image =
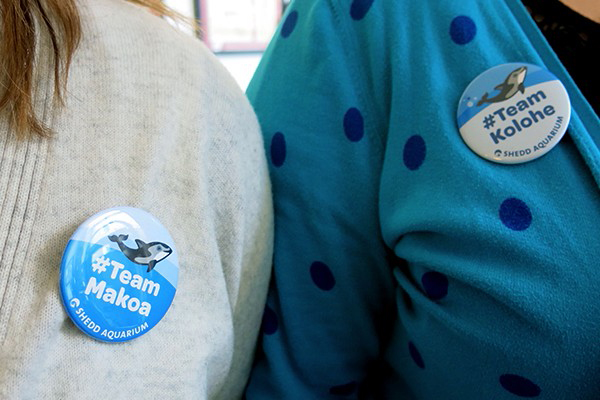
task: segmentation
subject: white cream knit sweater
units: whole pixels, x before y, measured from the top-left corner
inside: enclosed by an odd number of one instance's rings
[[[240,397],[249,371],[261,319],[269,276],[272,246],[272,208],[266,163],[257,121],[242,92],[205,47],[144,10],[121,0],[80,0],[84,32],[71,69],[66,107],[52,111],[52,69],[48,59],[48,44],[42,40],[37,73],[36,111],[56,133],[54,139],[17,142],[10,134],[6,114],[0,116],[0,399],[234,399]],[[60,301],[58,282],[61,255],[72,233],[85,219],[97,212],[117,205],[144,208],[162,222],[173,238],[179,254],[180,268],[179,283],[173,304],[161,322],[140,338],[120,344],[98,342],[79,331],[67,316]]]

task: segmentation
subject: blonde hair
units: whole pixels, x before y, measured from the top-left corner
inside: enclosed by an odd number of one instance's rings
[[[0,7],[0,61],[1,65],[0,74],[0,112],[9,114],[12,129],[20,140],[36,135],[44,137],[51,135],[51,130],[36,116],[33,103],[33,88],[34,66],[37,43],[36,38],[38,29],[48,36],[51,44],[54,75],[54,98],[62,105],[69,69],[73,55],[79,44],[81,37],[81,22],[76,0],[1,0]],[[157,0],[127,0],[133,3],[147,7],[159,14],[179,19],[179,15]]]

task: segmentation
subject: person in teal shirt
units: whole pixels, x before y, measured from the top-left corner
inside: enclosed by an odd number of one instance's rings
[[[276,215],[274,272],[262,327],[261,348],[245,394],[248,399],[507,399],[530,398],[554,400],[600,399],[600,151],[600,124],[598,117],[520,1],[514,0],[312,0],[292,2],[247,91],[258,115],[270,160]],[[495,66],[514,62],[538,65],[552,72],[565,85],[572,105],[569,129],[558,145],[539,159],[514,165],[495,163],[479,157],[462,141],[455,114],[463,91],[477,76]]]

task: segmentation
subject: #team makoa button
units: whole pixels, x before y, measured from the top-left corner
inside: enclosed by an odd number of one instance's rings
[[[460,100],[457,115],[459,131],[464,141],[473,152],[490,161],[507,164],[523,163],[540,157],[550,151],[560,141],[567,129],[570,119],[571,109],[569,97],[563,85],[552,73],[538,66],[525,63],[508,63],[491,68],[480,75],[467,87]]]
[[[130,340],[140,336],[152,329],[163,317],[173,301],[178,281],[178,255],[170,235],[160,222],[143,210],[129,207],[120,207],[103,211],[86,220],[76,231],[69,241],[62,258],[60,276],[60,292],[67,313],[79,329],[96,339],[109,342],[120,342]]]

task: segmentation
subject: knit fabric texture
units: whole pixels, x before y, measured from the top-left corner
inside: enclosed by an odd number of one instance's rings
[[[600,221],[600,122],[519,0],[314,0],[292,2],[248,90],[265,136],[275,199],[275,233],[274,278],[263,320],[262,349],[247,390],[247,399],[338,399],[513,400],[519,398],[559,400],[600,398],[600,298],[597,291],[600,284],[598,225]],[[496,65],[517,62],[539,65],[551,71],[566,86],[573,109],[568,132],[556,148],[535,161],[514,165],[497,164],[479,157],[461,140],[456,115],[462,93],[477,76]]]
[[[51,46],[41,34],[36,80],[36,111],[56,134],[49,140],[14,141],[6,115],[0,117],[0,399],[239,399],[248,376],[267,292],[272,256],[272,205],[266,158],[256,117],[242,91],[207,48],[144,9],[121,0],[80,0],[84,38],[74,58],[70,73],[65,107],[52,107],[52,79]],[[163,224],[173,238],[179,254],[179,283],[173,304],[159,324],[138,339],[116,344],[97,341],[79,331],[67,316],[60,299],[58,282],[62,253],[75,229],[94,213],[116,206],[138,207],[149,212]]]

